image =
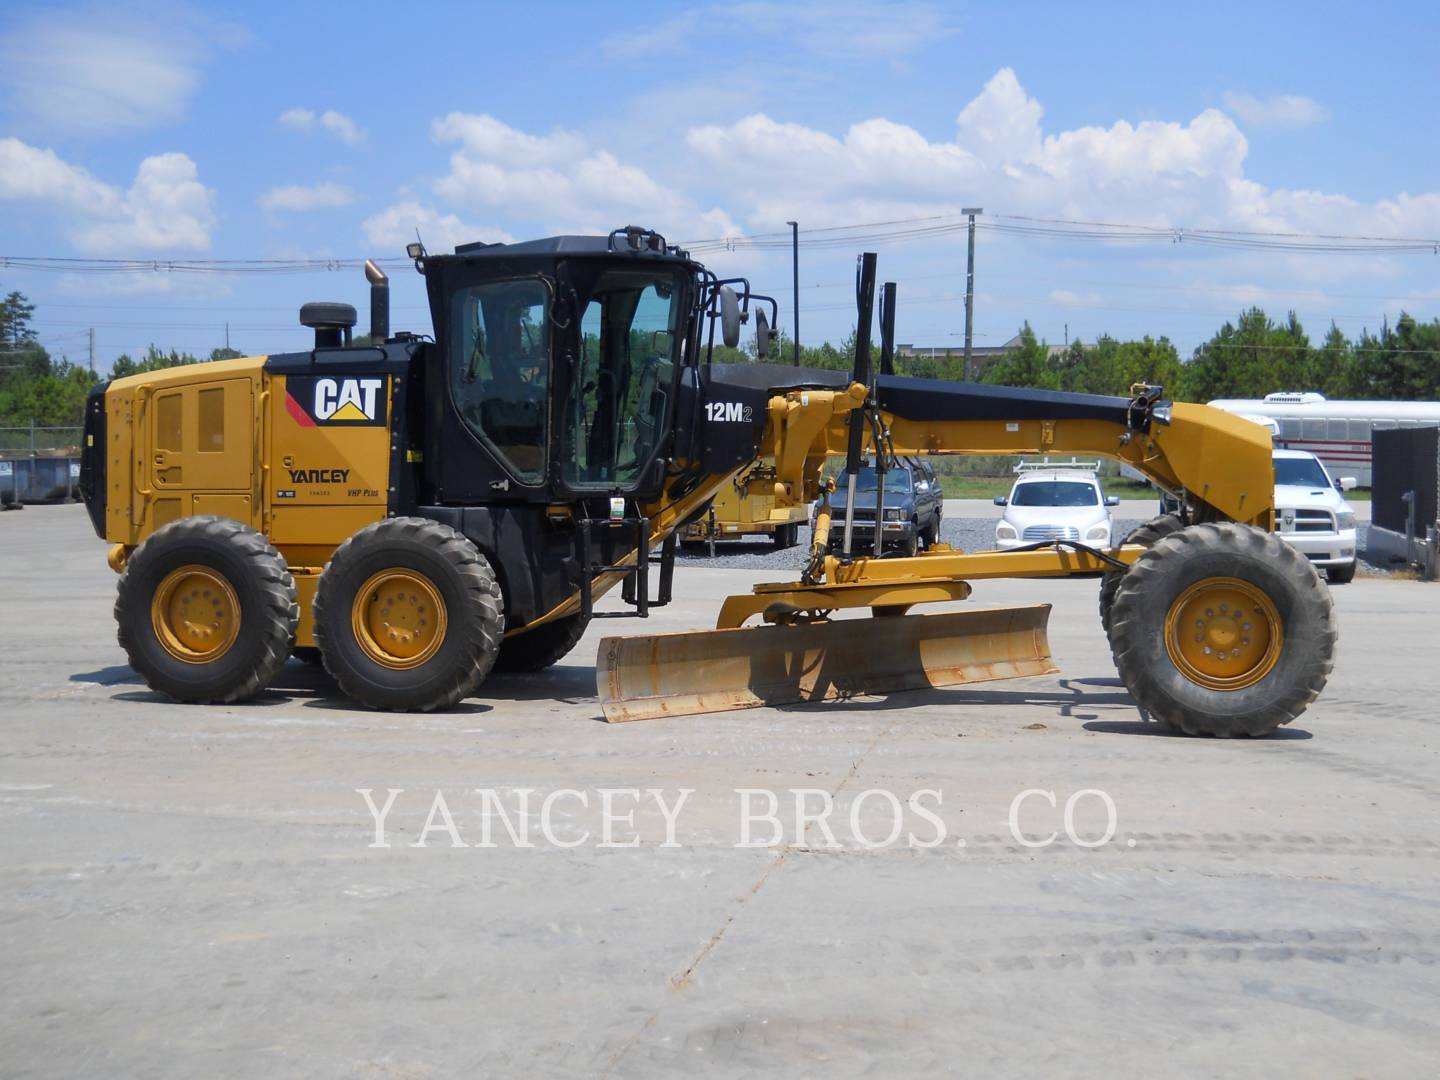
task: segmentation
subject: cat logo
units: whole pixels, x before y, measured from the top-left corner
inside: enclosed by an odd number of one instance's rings
[[[318,424],[346,426],[383,426],[386,422],[386,380],[383,376],[345,377],[289,376],[287,380],[285,404],[290,415],[302,426],[312,427]]]

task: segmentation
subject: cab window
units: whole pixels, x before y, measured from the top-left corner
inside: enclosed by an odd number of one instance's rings
[[[543,280],[532,278],[484,283],[456,293],[452,322],[457,331],[451,346],[450,389],[457,411],[471,431],[500,458],[518,480],[536,485],[544,479],[546,434],[546,394],[548,379],[550,290]]]

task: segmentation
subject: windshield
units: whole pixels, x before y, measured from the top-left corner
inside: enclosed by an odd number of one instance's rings
[[[1099,500],[1096,487],[1092,484],[1072,481],[1033,481],[1017,485],[1012,493],[1010,504],[1017,506],[1080,507],[1097,505]]]
[[[885,492],[890,493],[909,494],[911,490],[911,484],[910,473],[903,469],[892,469],[885,472]],[[874,471],[865,470],[857,474],[856,481],[856,490],[862,492],[875,490],[877,475]]]
[[[1312,457],[1298,458],[1286,458],[1274,459],[1275,481],[1277,485],[1288,485],[1306,487],[1329,487],[1330,483],[1320,463]]]

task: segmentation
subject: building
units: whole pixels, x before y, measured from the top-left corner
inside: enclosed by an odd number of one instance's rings
[[[971,357],[973,373],[977,375],[993,362],[1019,349],[1021,345],[1021,338],[1018,334],[1000,345],[972,346]],[[908,343],[897,343],[895,347],[897,358],[927,358],[940,359],[952,357],[958,360],[964,356],[963,345],[948,344],[943,346],[927,346]],[[1061,356],[1067,351],[1064,345],[1049,345],[1048,356],[1054,358]]]

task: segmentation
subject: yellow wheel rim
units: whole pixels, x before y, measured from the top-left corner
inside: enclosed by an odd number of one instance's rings
[[[1166,617],[1165,644],[1172,662],[1189,680],[1211,689],[1231,691],[1246,688],[1262,680],[1277,664],[1283,643],[1283,629],[1278,611],[1268,595],[1250,583],[1232,578],[1209,578],[1190,586],[1172,603]]]
[[[235,591],[224,575],[209,567],[193,564],[175,569],[163,579],[153,595],[151,604],[152,624],[156,636],[163,648],[176,659],[193,664],[209,663],[223,656],[235,642],[241,625],[241,610]]]
[[[396,568],[381,571],[373,575],[356,594],[352,607],[352,631],[366,657],[387,668],[401,670],[417,667],[430,659],[443,644],[447,622],[446,608],[438,590],[423,574],[413,570]]]

